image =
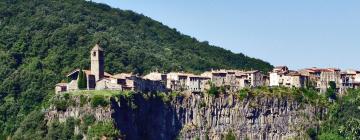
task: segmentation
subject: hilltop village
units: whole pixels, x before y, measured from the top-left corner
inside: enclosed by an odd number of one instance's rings
[[[104,49],[97,44],[90,50],[91,66],[90,70],[84,70],[76,69],[67,74],[69,81],[68,83],[60,83],[56,84],[55,91],[57,93],[80,90],[78,84],[79,74],[83,72],[86,76],[86,86],[85,90],[128,90],[138,92],[170,92],[174,91],[196,93],[206,92],[212,86],[223,87],[230,92],[235,92],[245,88],[251,88],[265,86],[276,87],[280,86],[285,87],[303,88],[312,87],[323,93],[330,87],[330,83],[334,83],[336,86],[336,91],[339,93],[343,93],[350,88],[358,88],[360,85],[360,71],[351,70],[341,71],[340,69],[332,68],[308,68],[297,71],[290,70],[285,66],[281,66],[275,67],[272,71],[267,74],[264,74],[258,70],[245,71],[241,70],[227,70],[223,69],[207,71],[198,75],[190,73],[178,72],[163,73],[157,72],[152,72],[144,76],[140,76],[129,73],[110,74],[104,71]]]

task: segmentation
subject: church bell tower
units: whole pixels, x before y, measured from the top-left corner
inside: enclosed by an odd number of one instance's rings
[[[95,81],[97,81],[103,78],[104,76],[104,50],[100,47],[98,43],[92,48],[92,49],[90,53],[91,57],[91,75],[92,73],[95,77]]]

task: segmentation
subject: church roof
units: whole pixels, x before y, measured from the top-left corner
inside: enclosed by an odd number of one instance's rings
[[[67,74],[67,78],[68,77],[80,71],[80,69],[76,69]],[[83,70],[83,72],[87,75],[93,75],[91,72],[91,70]],[[112,77],[112,75],[106,72],[104,72],[104,76],[107,77]]]
[[[104,51],[103,48],[100,47],[99,44],[95,44],[95,45],[92,49],[91,51]]]

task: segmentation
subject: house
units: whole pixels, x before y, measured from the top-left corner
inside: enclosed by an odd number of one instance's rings
[[[148,92],[167,92],[166,86],[163,82],[162,80],[156,80],[146,79],[141,77],[135,76],[132,77],[132,78],[134,82],[134,91],[139,92],[147,93]]]
[[[66,92],[67,90],[67,83],[58,83],[57,85],[56,83],[55,90],[56,95],[57,94],[62,92]]]
[[[113,75],[113,80],[116,80],[116,83],[121,85],[123,90],[130,90],[134,91],[135,90],[134,79],[133,81],[134,77],[133,79],[134,75],[131,73],[121,73]]]
[[[340,76],[341,74],[341,80],[340,93],[344,93],[349,89],[355,89],[359,88],[360,84],[360,78],[359,80],[360,76],[359,78],[360,74],[360,71],[351,70],[347,70],[343,72],[341,72]]]
[[[206,85],[210,79],[209,77],[206,77],[198,75],[189,74],[188,77],[186,84],[189,91],[193,93],[199,93],[205,91],[206,87]]]
[[[278,66],[280,67],[275,67],[272,72],[269,73],[270,81],[270,86],[279,86],[290,87],[294,87],[299,88],[306,87],[307,79],[308,81],[308,76],[302,74],[296,71],[289,70],[286,66]]]
[[[208,77],[210,78],[212,83],[216,86],[218,87],[226,85],[229,85],[229,80],[227,80],[228,76],[227,78],[227,73],[229,73],[225,70],[210,70],[212,71],[208,71],[201,74],[201,76]]]
[[[255,87],[264,86],[263,74],[258,70],[254,70],[250,71],[246,71],[245,74],[247,75],[247,79],[250,81],[250,85],[251,87]]]
[[[234,92],[239,90],[245,87],[254,87],[263,86],[265,82],[263,78],[264,76],[260,71],[256,70],[251,71],[231,70],[226,70],[223,69],[219,70],[213,70],[205,72],[200,76],[208,77],[214,85],[218,87],[222,86],[226,87],[228,91]]]
[[[283,78],[283,86],[287,87],[291,87],[302,88],[306,87],[307,77],[308,76],[301,75],[299,72],[295,71],[290,71],[290,72],[284,75]]]
[[[321,70],[320,81],[317,82],[317,88],[319,88],[319,91],[322,93],[326,92],[329,87],[330,87],[329,83],[331,82],[335,82],[336,86],[336,90],[339,91],[341,85],[340,81],[341,81],[340,69],[330,68],[326,69]]]
[[[194,93],[203,92],[206,88],[206,84],[208,83],[209,77],[187,73],[175,72],[171,72],[167,74],[167,88],[172,91],[188,91]]]
[[[288,72],[289,74],[289,70],[288,67],[284,66],[278,66],[274,68],[272,72],[269,73],[269,86],[282,86],[284,84],[283,81],[283,76],[285,76]]]
[[[187,84],[188,74],[184,73],[175,72],[171,72],[167,74],[167,85],[166,87],[172,91],[183,91],[187,90]]]

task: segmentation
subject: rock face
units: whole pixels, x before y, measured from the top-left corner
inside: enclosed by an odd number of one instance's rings
[[[92,108],[88,105],[81,107],[70,107],[65,111],[59,111],[53,110],[48,112],[46,118],[49,120],[56,118],[63,120],[69,117],[79,118],[84,114],[93,114],[97,120],[114,120],[116,126],[124,137],[122,138],[133,140],[144,139],[157,140],[161,139],[165,140],[172,139],[212,139],[216,140],[223,139],[229,132],[238,139],[244,139],[279,140],[293,138],[302,138],[306,137],[305,131],[311,127],[316,127],[320,118],[324,115],[325,109],[312,106],[308,104],[301,104],[290,99],[271,97],[258,97],[239,99],[231,95],[226,95],[218,97],[195,95],[191,95],[187,97],[178,97],[164,102],[160,97],[146,97],[140,94],[136,94],[130,98],[123,97],[111,98],[111,104],[107,107]]]
[[[314,107],[310,105],[304,105],[288,99],[282,99],[271,97],[260,97],[241,100],[230,95],[216,98],[214,97],[202,97],[199,95],[192,95],[189,97],[180,97],[175,99],[168,103],[165,103],[159,99],[150,99],[146,100],[140,96],[135,96],[133,103],[137,107],[129,107],[129,103],[126,99],[122,99],[118,102],[113,100],[111,105],[115,112],[112,116],[121,132],[126,135],[126,139],[173,139],[177,138],[184,139],[222,139],[226,134],[231,132],[239,139],[254,139],[277,140],[299,137],[302,138],[306,136],[305,131],[307,128],[316,126],[317,120],[315,119],[324,113],[324,109]]]

